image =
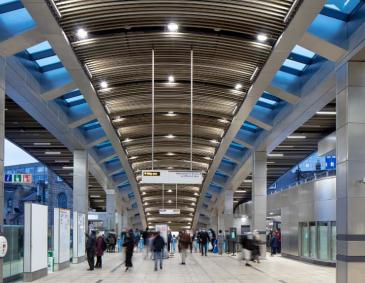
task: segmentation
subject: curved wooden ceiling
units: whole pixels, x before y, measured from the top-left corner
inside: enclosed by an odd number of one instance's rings
[[[237,0],[215,1],[184,1],[166,0],[162,1],[74,0],[54,0],[62,16],[60,22],[82,64],[86,65],[92,75],[92,81],[101,101],[105,106],[129,156],[135,158],[130,160],[137,177],[140,169],[149,169],[151,165],[151,65],[152,49],[155,49],[155,82],[156,124],[155,131],[156,139],[155,156],[157,168],[189,169],[190,101],[190,50],[194,50],[194,110],[193,169],[207,170],[219,144],[251,84],[250,79],[256,68],[261,68],[265,63],[276,41],[285,28],[284,19],[294,0]],[[75,34],[80,27],[88,32],[88,38],[80,41]],[[167,27],[168,22],[175,22],[180,26],[177,33],[168,32]],[[264,43],[258,42],[257,37],[260,33],[266,34],[269,39]],[[167,80],[169,75],[175,76],[175,84],[169,84]],[[106,80],[109,87],[103,90],[100,86],[100,82]],[[234,90],[237,83],[242,84],[242,90]],[[176,135],[172,140],[165,137],[170,134]],[[145,195],[152,196],[156,193],[152,191]],[[159,203],[154,202],[152,206],[161,205],[161,199]]]

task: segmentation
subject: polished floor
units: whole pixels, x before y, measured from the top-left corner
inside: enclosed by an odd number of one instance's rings
[[[34,282],[51,282],[55,283],[60,282],[64,283],[69,282],[93,282],[97,283],[124,282],[152,283],[153,282],[164,283],[197,282],[195,283],[216,282],[232,283],[235,282],[256,283],[260,282],[267,283],[335,283],[335,268],[318,266],[304,263],[280,257],[270,257],[258,264],[253,264],[252,267],[246,267],[237,257],[210,255],[203,257],[198,254],[189,255],[186,266],[180,264],[180,258],[178,253],[174,257],[164,261],[163,269],[156,272],[153,269],[153,262],[150,260],[144,260],[141,253],[135,253],[133,260],[134,267],[132,271],[125,272],[121,262],[122,258],[120,254],[105,254],[104,259],[103,270],[87,271],[87,263],[82,263],[77,265],[73,265],[68,269],[50,274],[46,277]]]

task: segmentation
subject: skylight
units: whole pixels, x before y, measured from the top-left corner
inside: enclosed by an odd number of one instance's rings
[[[57,63],[61,62],[60,61],[59,57],[57,55],[53,55],[55,56],[52,56],[44,58],[37,60],[36,61],[40,68],[41,67],[42,67]]]
[[[275,101],[265,98],[261,97],[260,96],[259,101],[275,106],[273,105],[275,105],[279,102]]]
[[[283,64],[283,66],[294,69],[299,71],[303,71],[306,66],[305,64],[295,61],[288,59],[286,59]]]
[[[44,42],[38,44],[31,47],[27,49],[26,49],[29,54],[32,55],[32,54],[40,52],[51,49],[52,48],[48,41],[44,41]]]
[[[73,97],[67,98],[64,100],[68,103],[70,103],[75,102],[81,100],[85,99],[84,98],[83,95],[78,95]]]
[[[255,129],[255,130],[259,128],[253,124],[252,124],[248,122],[244,122],[244,126],[248,128]]]
[[[88,123],[83,126],[84,129],[87,130],[97,127],[101,126],[100,125],[98,121],[96,120],[93,121]]]
[[[315,53],[305,48],[298,45],[297,45],[293,48],[292,53],[293,53],[309,58],[313,58],[315,55]]]
[[[327,5],[326,3],[325,7],[340,12],[347,14],[351,14],[352,11],[360,4],[361,0],[328,0]]]

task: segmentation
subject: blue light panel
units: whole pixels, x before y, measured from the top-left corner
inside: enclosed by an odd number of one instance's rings
[[[292,53],[293,53],[309,58],[313,58],[316,54],[313,52],[309,50],[298,45],[297,45],[293,48]]]
[[[287,66],[286,67],[294,69],[299,71],[303,71],[306,66],[305,64],[298,62],[288,59],[286,59],[283,64],[283,66]]]
[[[57,63],[61,62],[60,61],[59,57],[56,55],[53,56],[37,60],[36,59],[36,63],[40,66],[38,67],[43,67],[49,65]]]
[[[324,6],[330,9],[334,10],[347,14],[351,14],[354,9],[360,4],[361,0],[328,0],[327,4]]]
[[[51,49],[52,48],[48,41],[44,41],[44,42],[38,44],[31,47],[27,49],[26,49],[29,54],[32,55],[32,54],[40,52]]]

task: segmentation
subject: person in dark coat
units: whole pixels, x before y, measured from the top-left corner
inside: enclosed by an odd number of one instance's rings
[[[95,262],[94,261],[96,246],[96,232],[92,230],[87,240],[86,246],[87,258],[89,266],[89,271],[94,270],[94,266]]]
[[[103,254],[106,249],[106,243],[104,239],[104,236],[100,233],[96,240],[96,255],[97,259],[96,263],[95,268],[102,268],[102,258]]]
[[[128,271],[130,267],[131,268],[133,267],[132,260],[135,241],[133,230],[130,230],[126,235],[125,241],[124,241],[123,245],[126,249],[125,265],[126,267],[125,271]]]
[[[200,237],[199,235],[200,243],[201,253],[202,257],[203,255],[207,256],[207,252],[208,244],[210,240],[210,238],[208,232],[206,230],[202,230],[204,231],[200,232]]]
[[[161,271],[163,267],[163,254],[165,245],[165,241],[164,240],[160,234],[160,232],[158,231],[156,236],[153,241],[152,246],[154,254],[155,265],[154,266],[154,270],[157,271],[158,265],[158,261]]]

